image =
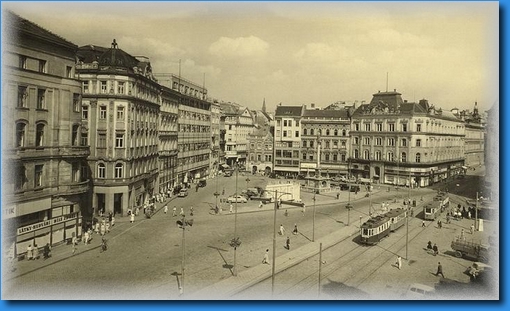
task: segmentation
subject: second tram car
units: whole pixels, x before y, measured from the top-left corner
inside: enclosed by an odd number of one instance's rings
[[[385,237],[389,235],[391,231],[394,231],[404,224],[405,219],[406,215],[406,210],[402,208],[396,208],[382,215],[377,216],[369,219],[362,225],[360,230],[361,242],[362,244],[371,245],[375,245]]]

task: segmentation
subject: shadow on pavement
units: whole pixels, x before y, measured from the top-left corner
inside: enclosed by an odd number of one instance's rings
[[[223,249],[213,246],[208,245],[210,246],[207,247],[217,250],[220,256],[224,263],[222,266],[223,268],[228,269],[229,269],[232,275],[233,275],[233,270],[232,272],[233,266],[233,265],[228,263],[224,257],[221,252],[227,252],[228,250]]]
[[[336,299],[350,299],[348,300],[357,299],[362,299],[364,300],[369,299],[369,294],[361,290],[354,287],[348,286],[343,283],[332,281],[328,279],[329,283],[322,285],[322,292]]]

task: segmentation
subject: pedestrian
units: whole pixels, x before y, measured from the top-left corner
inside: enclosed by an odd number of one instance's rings
[[[444,276],[442,266],[440,262],[438,262],[437,271],[435,275],[438,276],[439,274],[444,278],[446,277]]]
[[[51,256],[50,253],[51,249],[49,243],[48,243],[44,246],[43,251],[43,259],[47,259]]]
[[[464,229],[461,229],[461,232],[460,239],[463,240],[465,239],[464,233]]]
[[[233,213],[233,207],[232,202],[229,206],[229,213]]]
[[[286,246],[287,250],[290,250],[290,237],[287,237],[286,242]]]
[[[177,216],[176,211],[176,206],[174,206],[173,209],[173,215],[171,216],[175,216],[173,217]]]
[[[27,247],[27,249],[26,256],[27,260],[32,260],[33,258],[33,249],[31,244],[30,243]]]
[[[298,234],[298,230],[297,225],[296,223],[294,226],[293,234],[296,235]]]
[[[441,220],[438,220],[437,225],[438,223],[438,228],[441,229],[442,228],[442,224]]]
[[[470,233],[473,234],[474,232],[474,225],[471,225],[470,228]]]
[[[263,204],[261,200],[259,203],[259,208],[262,208],[263,206]]]
[[[422,223],[421,227],[425,227],[425,223],[422,219]]]
[[[167,214],[168,210],[168,206],[166,204],[164,207],[164,214]]]
[[[76,253],[77,249],[77,238],[74,233],[73,233],[71,241],[72,247],[72,254],[74,255]]]
[[[262,263],[265,264],[269,264],[269,249],[266,249],[266,251],[263,258]]]
[[[89,237],[89,233],[90,232],[86,231],[84,233],[84,238],[83,240],[85,245],[88,244]]]
[[[430,250],[434,249],[433,248],[431,241],[428,241],[427,245],[427,249]]]
[[[130,219],[130,223],[134,223],[135,219],[135,215],[132,213],[131,212]]]
[[[192,205],[190,208],[190,216],[193,216],[194,214],[194,209]]]
[[[434,243],[433,249],[434,255],[435,257],[438,253],[438,248],[436,244]]]
[[[402,260],[401,256],[397,256],[397,259],[396,264],[399,270],[401,270],[402,264]]]
[[[103,237],[104,236],[106,232],[106,228],[105,223],[101,223],[100,229],[100,233]]]
[[[281,224],[280,227],[279,231],[280,235],[283,235],[285,231],[284,226],[283,228],[283,224]]]
[[[115,218],[116,217],[112,216],[111,224],[112,228],[115,224]]]
[[[284,217],[285,215],[287,218],[288,214],[288,210],[286,209],[284,213]]]
[[[337,200],[339,199],[340,193],[338,192],[336,196]]]
[[[99,234],[99,223],[100,222],[96,221],[94,228],[95,233],[98,234]],[[131,215],[133,215],[132,213]]]
[[[109,233],[110,231],[110,224],[108,221],[105,225],[106,233]]]
[[[181,216],[185,216],[185,214],[182,206],[180,209],[180,214]]]
[[[40,255],[39,257],[39,250],[37,244],[34,244],[33,251],[33,259],[35,260],[39,259]]]

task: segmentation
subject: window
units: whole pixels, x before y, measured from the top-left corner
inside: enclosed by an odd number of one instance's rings
[[[83,93],[89,93],[89,81],[83,81],[82,84]]]
[[[287,125],[287,120],[284,120],[283,122],[283,126],[286,127]]]
[[[314,135],[314,129],[310,129],[310,135]]]
[[[418,153],[416,155],[416,163],[420,163],[421,159],[421,155],[422,154]]]
[[[338,131],[336,128],[334,131],[334,136],[338,136]]]
[[[46,90],[44,89],[38,89],[37,94],[37,109],[44,109],[46,108],[45,101],[45,94]]]
[[[345,154],[341,154],[341,161],[344,162],[346,161],[346,155]]]
[[[119,106],[118,108],[117,106],[117,120],[124,120],[124,112],[125,110],[123,106]]]
[[[403,132],[407,132],[407,124],[402,124],[402,130]]]
[[[388,141],[388,146],[395,146],[395,139],[393,138],[389,138]]]
[[[22,55],[20,55],[19,58],[19,68],[23,69],[27,69],[27,57]]]
[[[370,131],[371,129],[371,124],[365,124],[365,131]]]
[[[105,106],[100,106],[99,117],[101,119],[106,119],[107,117],[107,107]]]
[[[364,159],[365,159],[369,160],[370,158],[370,152],[367,150],[365,150],[364,153]]]
[[[72,71],[73,68],[70,66],[66,66],[66,77],[69,78],[73,78]]]
[[[359,152],[356,148],[354,151],[354,158],[359,158]]]
[[[115,139],[115,147],[118,148],[123,148],[124,146],[124,134],[122,133],[117,133]]]
[[[325,141],[325,147],[326,149],[330,149],[330,141]]]
[[[375,154],[375,160],[380,161],[381,159],[381,153],[380,151],[376,151]]]
[[[73,93],[73,108],[74,112],[80,112],[81,101],[80,98],[80,94]]]
[[[417,132],[421,132],[421,124],[417,124],[416,126],[416,130]]]
[[[354,144],[357,145],[359,144],[359,138],[358,137],[354,137]]]
[[[417,139],[416,142],[416,147],[421,147],[421,139]]]
[[[407,158],[406,160],[406,153],[404,152],[402,152],[401,156],[401,160],[402,162],[406,162]]]
[[[370,145],[370,138],[369,137],[365,137],[364,140],[364,144],[366,145]]]
[[[299,137],[299,131],[295,131],[295,137]]]
[[[288,122],[288,126],[291,127],[292,125],[292,120],[289,120]]]
[[[393,132],[394,130],[395,132],[395,124],[391,123],[389,124],[388,125],[389,131]]]
[[[344,128],[342,131],[342,136],[346,136],[346,131]]]
[[[376,130],[378,131],[382,131],[382,123],[377,123],[376,126]]]
[[[124,94],[125,92],[125,83],[123,82],[118,82],[118,86],[117,93],[120,94]]]
[[[36,140],[35,142],[37,147],[43,146],[44,142],[44,131],[45,125],[42,123],[40,123],[36,125]]]
[[[42,73],[46,73],[46,61],[44,60],[39,60],[39,62],[38,71]]]
[[[104,163],[99,163],[98,166],[98,178],[102,178],[102,179],[106,178],[106,168]]]
[[[117,163],[115,166],[115,178],[123,178],[123,164],[121,163]]]
[[[330,134],[330,130],[328,129],[326,129],[326,136],[329,136]]]
[[[107,82],[105,81],[101,81],[101,93],[107,93]]]
[[[347,141],[343,140],[342,139],[341,144],[342,147],[346,147],[346,142]]]
[[[330,155],[329,154],[325,154],[325,160],[328,161],[330,160]]]
[[[71,177],[73,182],[79,182],[79,181],[80,163],[72,163],[72,177]]]
[[[44,165],[35,165],[34,178],[34,187],[42,187],[43,185],[43,169]]]
[[[86,132],[82,132],[81,135],[81,146],[87,146],[88,144],[88,133]]]
[[[283,132],[283,137],[287,137],[287,132],[285,129]]]
[[[15,190],[22,190],[25,188],[26,176],[26,171],[24,166],[22,165],[24,164],[18,164],[16,168],[15,174],[14,179],[15,177],[15,186],[14,184]]]
[[[314,141],[309,141],[309,147],[313,148],[314,146]]]
[[[336,154],[333,154],[333,161],[337,161],[338,159],[338,154],[334,153]]]
[[[106,148],[106,133],[98,133],[98,143],[97,147],[100,148]]]
[[[88,110],[89,106],[87,105],[83,105],[82,108],[82,119],[84,120],[88,120],[89,114],[89,108]]]
[[[380,146],[382,145],[382,138],[378,137],[376,138],[375,139],[375,145]]]
[[[16,124],[16,147],[23,147],[25,143],[25,132],[26,124],[21,122]]]
[[[281,120],[277,120],[277,126],[281,126]]]
[[[358,123],[353,124],[355,125],[355,131],[359,131],[360,129],[360,124]]]
[[[307,133],[307,129],[303,129],[303,135],[305,135],[306,137]]]
[[[79,133],[79,125],[73,125],[72,130],[72,142],[71,142],[73,146],[74,146],[78,145]]]
[[[20,108],[26,108],[27,106],[27,100],[28,96],[27,87],[25,86],[18,86],[18,96],[17,107]]]
[[[386,160],[393,162],[394,160],[394,156],[393,152],[388,152],[387,157],[389,158]]]
[[[402,139],[401,144],[402,147],[406,147],[407,145],[407,140],[406,139]]]
[[[338,148],[338,140],[334,140],[333,142],[333,146],[334,148]],[[341,142],[346,143],[344,141]]]

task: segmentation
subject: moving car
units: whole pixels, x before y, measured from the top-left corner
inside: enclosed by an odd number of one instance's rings
[[[230,203],[238,202],[239,203],[247,203],[247,198],[241,195],[237,195],[237,196],[234,195],[227,198],[227,202]]]
[[[188,193],[187,189],[181,189],[178,194],[178,197],[185,197],[189,194]]]

